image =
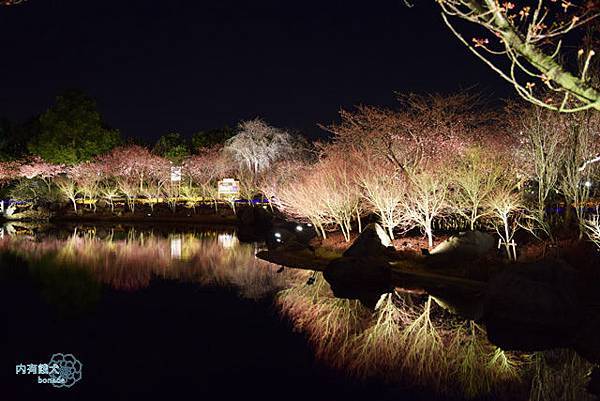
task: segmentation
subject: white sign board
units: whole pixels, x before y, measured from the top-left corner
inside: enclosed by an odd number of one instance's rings
[[[221,198],[229,198],[236,197],[239,193],[239,181],[233,179],[227,178],[229,179],[224,179],[218,182],[218,196]]]
[[[181,166],[172,166],[171,169],[171,182],[180,182],[181,180],[182,174],[182,170]]]

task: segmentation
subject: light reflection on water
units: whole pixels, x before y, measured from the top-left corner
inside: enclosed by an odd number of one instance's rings
[[[0,251],[11,251],[33,264],[51,256],[55,265],[71,268],[82,268],[91,274],[96,281],[118,290],[137,290],[148,286],[154,278],[197,283],[206,286],[213,285],[236,288],[243,297],[256,299],[267,296],[287,287],[297,273],[288,270],[277,274],[278,266],[256,258],[255,253],[261,249],[262,244],[240,242],[234,230],[162,233],[147,229],[130,228],[124,229],[118,226],[108,228],[86,227],[76,227],[68,235],[61,231],[50,234],[32,235],[12,227],[3,229],[0,241]]]

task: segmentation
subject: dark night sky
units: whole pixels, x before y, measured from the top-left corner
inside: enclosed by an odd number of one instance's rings
[[[126,135],[153,139],[167,132],[179,132],[188,135],[198,130],[235,124],[241,120],[258,116],[277,126],[299,129],[310,135],[319,134],[316,124],[334,121],[340,108],[360,104],[395,105],[394,91],[447,92],[475,85],[492,97],[505,97],[511,94],[509,86],[465,49],[443,24],[433,0],[419,0],[415,7],[407,9],[402,0],[288,1],[249,1],[107,0],[31,0],[20,6],[0,8],[0,115],[13,120],[23,120],[46,109],[58,93],[66,88],[81,88],[97,99],[106,122]]]

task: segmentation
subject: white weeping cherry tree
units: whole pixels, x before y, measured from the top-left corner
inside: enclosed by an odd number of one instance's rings
[[[239,132],[226,142],[224,150],[242,167],[244,167],[251,172],[255,176],[264,170],[269,168],[274,162],[288,158],[294,154],[298,149],[297,140],[286,131],[270,126],[260,119],[244,121],[239,124]]]

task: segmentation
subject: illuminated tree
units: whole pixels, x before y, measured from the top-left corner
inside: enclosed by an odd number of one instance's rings
[[[278,207],[281,211],[298,219],[310,222],[315,228],[316,232],[324,238],[326,238],[326,227],[334,222],[330,214],[327,206],[323,199],[323,194],[330,190],[327,181],[316,167],[307,168],[303,171],[298,171],[295,180],[291,180],[286,184],[279,187],[277,193],[275,201]]]
[[[321,182],[321,191],[313,193],[313,199],[317,199],[324,204],[328,215],[339,227],[346,241],[350,241],[350,233],[352,229],[351,222],[356,218],[360,225],[361,212],[360,191],[355,179],[355,170],[352,161],[347,159],[343,154],[335,154],[328,157],[317,164],[315,173]]]
[[[473,133],[488,117],[486,113],[473,111],[481,103],[476,95],[461,94],[452,96],[429,95],[425,96],[409,95],[399,95],[399,111],[368,106],[360,106],[353,112],[342,110],[340,113],[341,123],[323,127],[334,135],[335,142],[340,148],[349,151],[360,149],[366,153],[389,160],[394,168],[405,172],[438,164],[449,155],[460,153],[468,143]]]
[[[55,179],[54,182],[57,187],[66,198],[71,201],[74,209],[75,213],[77,213],[77,207],[76,198],[80,193],[80,191],[73,179],[67,176],[60,176]]]
[[[17,178],[18,178],[20,165],[17,161],[0,161],[0,185],[5,184]]]
[[[452,165],[450,172],[451,185],[453,190],[448,198],[452,211],[463,217],[468,221],[470,229],[473,231],[478,220],[490,213],[489,209],[485,208],[490,196],[497,187],[503,175],[502,162],[501,157],[496,156],[490,151],[488,151],[481,147],[475,147],[470,149]]]
[[[518,94],[529,102],[552,110],[565,111],[577,111],[587,109],[600,110],[600,92],[597,82],[590,82],[588,72],[591,60],[595,53],[592,49],[580,49],[577,54],[580,70],[578,74],[567,71],[568,62],[564,60],[565,52],[561,52],[562,42],[566,35],[600,15],[597,0],[567,1],[554,1],[540,0],[536,2],[501,2],[497,0],[442,0],[437,3],[441,6],[444,21],[461,42],[503,78],[513,85]],[[491,33],[489,37],[473,38],[471,43],[457,30],[448,17],[461,19],[477,24]],[[491,60],[498,56],[508,58],[509,63],[505,68]],[[538,82],[544,85],[550,94],[533,90]]]
[[[389,166],[389,161],[369,157],[365,154],[365,158],[360,163],[356,161],[356,180],[362,190],[362,195],[369,205],[372,210],[378,217],[383,227],[388,231],[388,234],[393,240],[394,236],[393,229],[402,222],[403,216],[403,211],[400,207],[402,199],[405,195],[406,187],[406,181],[404,177]],[[357,156],[353,159],[357,160],[361,157]]]
[[[597,154],[600,150],[600,113],[591,111],[588,112],[570,115],[563,119],[561,126],[565,133],[564,145],[565,149],[564,153],[563,174],[560,185],[560,189],[567,201],[567,207],[574,206],[582,236],[584,231],[583,227],[585,207],[590,195],[590,188],[592,184],[592,177],[597,168],[597,164],[590,165],[585,168],[581,168],[585,161],[590,159],[592,155]]]
[[[86,199],[90,202],[90,206],[96,210],[96,204],[95,202],[99,192],[100,183],[102,179],[101,170],[97,163],[84,162],[76,165],[69,168],[68,175],[75,183],[79,191],[83,196],[84,202]]]
[[[121,176],[116,178],[116,184],[120,192],[125,196],[127,200],[127,204],[131,212],[135,212],[135,204],[137,197],[140,192],[137,179],[133,178],[130,176]]]
[[[120,143],[120,135],[118,131],[107,129],[103,125],[100,114],[97,110],[95,101],[79,91],[69,91],[57,97],[56,103],[39,117],[39,125],[40,133],[27,145],[32,154],[37,155],[49,162],[60,164],[73,164],[91,159],[110,150]]]
[[[308,163],[306,161],[298,160],[283,160],[274,164],[268,172],[260,176],[258,186],[263,195],[269,200],[269,204],[272,210],[273,208],[273,203],[278,203],[278,197],[282,189],[286,187],[290,182],[294,182],[297,178],[303,174],[308,167]]]
[[[505,247],[509,260],[513,259],[510,249],[515,233],[519,226],[519,221],[522,216],[524,209],[523,201],[521,194],[515,191],[515,185],[509,178],[491,194],[489,198],[489,207],[491,210],[491,222]]]
[[[115,179],[111,177],[111,178],[103,180],[99,187],[99,194],[108,202],[110,206],[111,212],[114,212],[114,200],[118,197],[120,193],[119,188]]]
[[[178,165],[182,163],[185,158],[190,155],[189,149],[184,138],[178,133],[169,133],[160,137],[153,148],[153,153],[154,153],[169,160]]]
[[[590,239],[600,248],[600,214],[596,214],[595,216],[589,219],[584,222],[586,231]]]
[[[267,168],[275,161],[289,158],[298,151],[298,143],[300,142],[285,131],[268,125],[259,119],[240,122],[239,129],[239,133],[226,141],[225,150],[239,165],[248,169],[255,175]]]
[[[545,219],[545,214],[548,197],[552,194],[558,192],[559,182],[562,175],[563,161],[566,151],[565,146],[566,136],[563,121],[565,117],[553,112],[536,107],[525,110],[519,109],[513,112],[511,128],[520,132],[520,146],[518,150],[525,174],[536,182],[537,188],[537,197],[533,216],[540,226],[547,234],[552,235]]]
[[[66,172],[65,166],[61,164],[57,164],[49,163],[40,158],[41,157],[34,156],[20,164],[19,169],[19,175],[27,179],[40,178],[45,182],[50,191],[51,180],[55,177]]]
[[[155,179],[159,176],[164,177],[170,170],[170,166],[169,161],[157,155],[153,154],[147,149],[137,145],[130,145],[116,148],[110,152],[96,159],[102,165],[106,175],[119,178],[121,183],[125,177],[129,181],[137,181],[138,191],[136,195],[142,192],[144,184],[147,180]]]
[[[222,148],[219,146],[198,149],[198,154],[192,156],[186,159],[183,163],[183,178],[187,186],[195,186],[199,188],[201,196],[206,200],[212,200],[216,209],[218,205],[217,181],[226,177],[229,173],[230,168],[222,156]]]
[[[448,175],[442,171],[431,172],[426,170],[423,170],[418,172],[409,174],[407,190],[401,200],[400,206],[404,225],[408,228],[418,227],[427,235],[429,249],[433,247],[433,220],[446,214],[448,210]]]

